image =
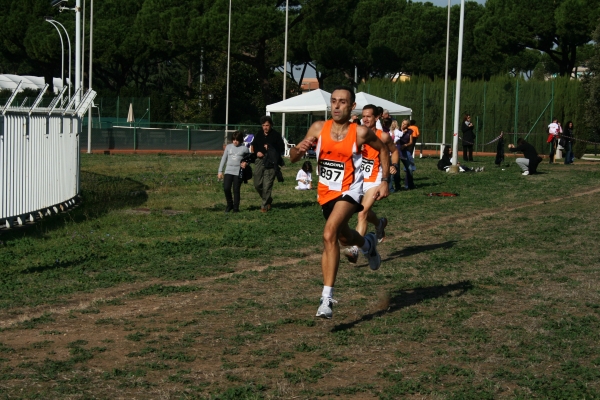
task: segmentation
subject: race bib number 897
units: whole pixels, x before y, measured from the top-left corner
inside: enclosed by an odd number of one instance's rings
[[[327,160],[319,160],[318,169],[319,167],[319,183],[328,186],[330,190],[338,191],[342,191],[342,184],[344,176],[344,170],[345,164],[342,162]]]

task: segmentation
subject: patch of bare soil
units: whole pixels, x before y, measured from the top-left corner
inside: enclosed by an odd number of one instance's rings
[[[432,318],[431,326],[447,335],[436,336],[436,341],[406,340],[399,321],[388,329],[398,329],[397,340],[388,341],[389,335],[378,336],[366,327],[377,317],[412,308],[418,313],[427,310],[426,299],[438,297],[458,298],[466,292],[469,284],[449,276],[447,286],[407,290],[391,295],[387,292],[372,293],[362,284],[346,287],[342,293],[343,305],[335,309],[334,320],[314,319],[321,282],[320,255],[314,254],[301,259],[282,259],[271,262],[275,269],[259,264],[240,263],[232,274],[183,282],[146,281],[70,296],[59,306],[4,311],[0,315],[0,368],[4,375],[0,387],[6,393],[39,393],[63,398],[104,397],[119,399],[148,398],[176,398],[222,392],[235,387],[256,388],[263,384],[265,398],[308,398],[338,396],[345,399],[372,399],[391,382],[381,374],[382,369],[400,376],[419,376],[436,368],[431,362],[467,343],[452,337],[452,327],[442,326]],[[489,304],[469,317],[465,326],[471,329],[485,328],[492,339],[502,340],[507,325],[526,326],[525,333],[540,332],[543,328],[522,312],[532,305],[523,306],[522,300],[541,291],[531,283],[514,279],[514,292],[500,292],[490,285]],[[478,352],[465,358],[465,366],[476,360],[478,374],[493,372],[500,355],[488,347],[489,339],[482,338]],[[199,287],[195,291],[133,297],[129,295],[154,284],[177,287]],[[545,282],[543,290],[567,299],[589,295],[558,282]],[[513,210],[566,200],[557,198],[546,202],[534,202],[483,212],[468,219],[473,220]],[[420,229],[419,243],[437,243],[437,223]],[[340,275],[349,267],[365,271],[364,283],[373,277],[366,264],[360,262],[355,267],[342,263]],[[394,242],[381,245],[382,258],[390,256]],[[517,343],[522,332],[506,338],[507,347]],[[404,266],[421,255],[408,253],[403,258]],[[476,267],[461,278],[479,276],[483,273]],[[57,392],[60,387],[77,387],[77,393]],[[570,197],[573,198],[598,193],[600,187]],[[442,224],[464,222],[464,218],[448,218]],[[494,227],[480,225],[481,235]],[[547,300],[531,300],[544,306]],[[407,239],[406,245],[418,244]],[[392,269],[398,266],[391,258]],[[456,361],[448,355],[448,363]],[[22,375],[11,375],[16,370]]]

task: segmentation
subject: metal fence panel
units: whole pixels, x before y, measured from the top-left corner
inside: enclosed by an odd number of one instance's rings
[[[16,223],[21,224],[52,212],[57,212],[73,204],[75,198],[79,193],[79,133],[81,129],[81,117],[87,110],[96,93],[90,90],[75,109],[43,108],[10,107],[10,105],[3,107],[0,126],[0,219],[8,228]]]

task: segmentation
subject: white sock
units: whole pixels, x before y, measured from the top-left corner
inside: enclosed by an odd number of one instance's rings
[[[329,286],[324,286],[323,289],[322,293],[322,297],[326,297],[331,298],[333,297],[333,294],[334,288]]]

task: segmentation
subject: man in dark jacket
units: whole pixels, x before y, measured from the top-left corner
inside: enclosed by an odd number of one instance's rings
[[[471,116],[468,114],[466,114],[462,126],[462,131],[463,135],[462,139],[463,149],[463,161],[473,161],[473,151],[475,140],[474,126],[471,121]]]
[[[537,169],[538,164],[542,161],[542,158],[538,156],[538,154],[534,146],[528,143],[524,139],[520,138],[517,140],[517,144],[516,148],[513,144],[508,144],[509,151],[514,152],[522,152],[525,158],[517,158],[516,162],[523,171],[522,175],[528,175],[535,174]]]
[[[495,163],[497,167],[500,167],[501,165],[504,161],[504,141],[503,132],[501,132],[500,137],[497,144],[497,150],[496,154]]]
[[[285,146],[281,135],[276,131],[272,129],[273,122],[270,116],[263,116],[260,120],[262,128],[255,136],[252,144],[256,157],[254,175],[254,185],[262,200],[261,211],[266,212],[271,209],[272,197],[271,198],[272,189],[278,168],[282,161],[281,155],[285,150]]]

